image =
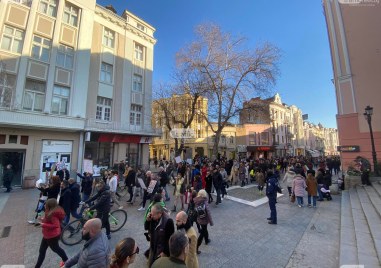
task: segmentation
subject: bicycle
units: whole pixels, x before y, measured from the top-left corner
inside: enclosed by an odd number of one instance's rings
[[[82,240],[82,230],[85,223],[90,219],[95,218],[96,214],[96,210],[85,210],[82,215],[84,216],[80,219],[77,219],[71,222],[64,227],[61,234],[61,241],[66,245],[74,245],[79,244]],[[127,221],[127,212],[121,209],[117,209],[109,212],[110,231],[115,232],[119,230],[124,226]]]

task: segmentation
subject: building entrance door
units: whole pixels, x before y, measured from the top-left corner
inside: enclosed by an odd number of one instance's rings
[[[3,174],[5,169],[8,164],[11,164],[14,176],[12,181],[12,185],[15,186],[21,186],[22,184],[22,176],[24,168],[24,165],[25,151],[1,150],[0,150],[0,184],[3,185]]]

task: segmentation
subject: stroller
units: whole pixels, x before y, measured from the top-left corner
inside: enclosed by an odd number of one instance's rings
[[[333,200],[332,199],[330,192],[329,187],[325,186],[322,186],[320,190],[322,194],[324,200],[325,197],[328,201],[329,201]]]
[[[35,211],[36,213],[35,217],[33,220],[29,220],[28,223],[38,225],[37,218],[44,212],[45,208],[44,206],[47,199],[48,198],[47,193],[47,192],[42,191],[45,185],[41,183],[39,183],[37,188],[41,191],[39,195],[39,197]]]

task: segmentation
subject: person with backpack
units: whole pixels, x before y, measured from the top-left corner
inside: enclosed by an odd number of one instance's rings
[[[212,226],[214,225],[213,221],[209,207],[208,199],[206,191],[202,189],[198,192],[197,197],[194,198],[195,209],[197,213],[197,223],[200,225],[201,231],[197,241],[197,253],[200,254],[199,248],[202,243],[202,242],[205,238],[205,244],[207,245],[212,241],[209,239],[209,235],[208,231],[207,226],[209,223],[211,227]]]

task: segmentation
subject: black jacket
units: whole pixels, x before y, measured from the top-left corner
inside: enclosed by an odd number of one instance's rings
[[[160,178],[160,186],[165,187],[168,182],[168,177],[167,173],[163,170],[164,171],[160,171],[158,174],[158,175]]]
[[[4,172],[3,178],[3,182],[11,182],[13,178],[13,173],[12,169],[6,169]]]
[[[78,176],[82,179],[81,182],[81,192],[82,192],[87,195],[90,196],[92,191],[93,178],[90,174],[90,176],[84,176],[79,173],[77,173],[77,177]]]
[[[63,181],[63,179],[69,180],[68,179],[70,178],[70,174],[68,170],[67,169],[63,170],[64,169],[57,171],[56,175],[59,176],[61,181]]]
[[[134,170],[130,170],[128,173],[128,174],[125,180],[125,184],[128,186],[133,186],[135,185],[135,181],[136,173]]]
[[[48,196],[48,199],[52,198],[57,199],[60,192],[60,184],[55,184],[57,185],[52,185],[47,188],[39,188],[39,189],[43,194]]]
[[[89,204],[95,200],[97,200],[95,204],[89,208],[91,210],[97,209],[97,214],[101,214],[108,213],[110,212],[111,202],[110,204],[111,198],[110,192],[108,186],[104,186],[104,188],[102,189],[96,194],[88,200],[87,199],[86,203]]]
[[[221,188],[223,181],[223,179],[221,174],[218,170],[217,172],[212,171],[214,172],[212,176],[213,178],[213,184],[215,188]]]
[[[274,175],[267,179],[266,194],[268,197],[269,198],[276,198],[278,192],[281,192],[281,189],[280,189],[277,177]]]
[[[72,198],[71,203],[71,210],[77,209],[81,200],[79,186],[77,183],[74,183],[69,185],[69,188],[71,191]]]
[[[59,200],[59,204],[64,210],[66,214],[70,214],[71,206],[71,201],[72,197],[70,188],[69,187],[65,187],[67,188],[61,189],[60,199]]]

